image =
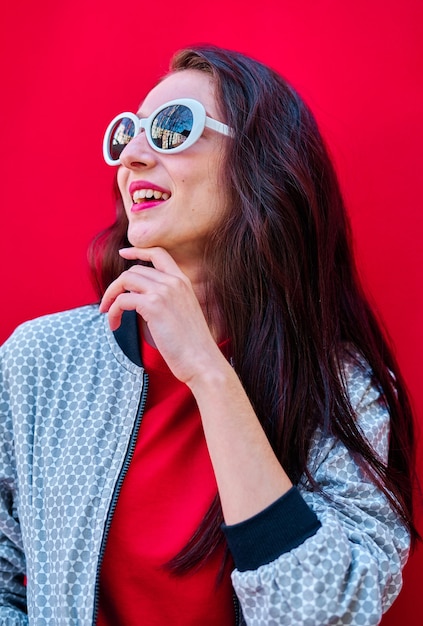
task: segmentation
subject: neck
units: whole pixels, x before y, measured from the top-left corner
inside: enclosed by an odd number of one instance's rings
[[[201,307],[203,314],[207,321],[209,329],[214,339],[217,343],[221,341],[225,338],[224,333],[223,321],[216,305],[214,301],[207,300],[207,290],[204,272],[200,271],[190,272],[181,268],[190,280],[195,294]]]

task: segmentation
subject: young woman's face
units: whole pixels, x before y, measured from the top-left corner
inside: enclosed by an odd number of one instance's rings
[[[184,151],[174,154],[158,153],[150,147],[143,131],[129,142],[121,154],[121,165],[118,172],[118,182],[129,223],[128,238],[134,247],[146,247],[159,246],[165,248],[181,266],[201,261],[205,243],[210,234],[224,217],[226,203],[226,197],[221,175],[225,144],[227,137],[206,127],[199,140]],[[216,102],[213,83],[209,75],[197,70],[184,70],[169,75],[148,94],[138,112],[139,117],[145,118],[166,102],[179,98],[190,98],[200,101],[204,106],[209,117],[222,121]],[[139,195],[144,195],[144,191],[132,193],[135,187],[156,191],[156,197],[149,198],[151,192],[146,192],[147,197],[140,200]]]

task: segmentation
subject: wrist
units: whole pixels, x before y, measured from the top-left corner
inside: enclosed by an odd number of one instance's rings
[[[209,390],[214,393],[222,391],[228,385],[233,385],[236,380],[239,385],[239,380],[234,370],[223,354],[217,348],[216,353],[212,355],[209,353],[202,359],[198,358],[198,363],[196,364],[195,371],[191,377],[186,383],[191,390],[194,396],[204,391]]]

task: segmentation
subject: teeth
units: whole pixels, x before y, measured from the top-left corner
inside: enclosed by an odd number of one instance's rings
[[[148,200],[153,198],[156,200],[161,200],[165,201],[169,199],[170,195],[169,193],[151,189],[141,189],[135,191],[132,197],[134,203],[139,203],[146,199]]]

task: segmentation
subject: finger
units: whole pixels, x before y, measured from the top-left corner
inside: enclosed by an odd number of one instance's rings
[[[143,248],[130,247],[128,248],[123,248],[119,250],[119,254],[124,258],[128,260],[139,260],[151,262],[156,269],[163,272],[180,276],[183,275],[177,264],[169,253],[164,249],[159,247]]]
[[[107,312],[115,299],[120,295],[126,292],[130,292],[141,293],[147,290],[152,281],[150,277],[145,274],[152,268],[145,268],[138,266],[124,272],[114,281],[108,287],[103,295],[100,305],[100,312]]]
[[[123,312],[131,310],[137,310],[137,306],[139,303],[139,295],[131,293],[126,292],[120,294],[114,301],[110,307],[108,311],[108,320],[110,329],[114,331],[118,329],[121,323]]]
[[[127,291],[144,292],[151,288],[158,285],[168,284],[176,286],[182,282],[187,283],[186,277],[182,273],[178,276],[160,271],[153,267],[142,265],[133,265],[119,276],[110,284],[103,295],[103,308],[109,299],[115,297],[120,293]]]

